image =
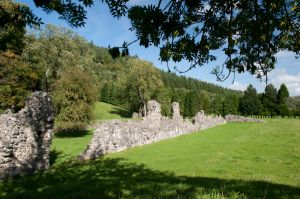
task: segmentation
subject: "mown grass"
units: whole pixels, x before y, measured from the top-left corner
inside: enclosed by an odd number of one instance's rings
[[[70,132],[62,133],[57,133],[54,138],[52,144],[51,160],[51,164],[56,164],[76,158],[77,156],[85,150],[88,144],[92,137],[93,129],[85,131]],[[125,109],[103,102],[96,102],[94,106],[94,110],[95,122],[99,122],[104,121],[115,119],[125,119],[129,117],[129,112]]]
[[[77,133],[70,132],[71,136],[55,136],[52,142],[52,150],[50,154],[50,163],[51,165],[55,164],[59,164],[65,161],[69,161],[77,157],[81,153],[85,150],[92,137],[93,133],[91,129],[90,131],[82,132],[75,134]]]
[[[103,102],[96,102],[94,106],[94,116],[96,121],[103,121],[107,120],[116,119],[130,118],[131,115],[130,114],[128,110]]]
[[[126,158],[128,161],[146,165],[153,170],[167,171],[176,173],[177,175],[210,177],[226,179],[263,180],[276,183],[294,185],[300,187],[300,120],[285,119],[270,120],[266,123],[233,123],[206,130],[201,132],[183,136],[171,140],[167,140],[142,147],[139,147],[106,156],[112,158]]]
[[[82,162],[74,160],[66,161],[64,154],[68,151],[68,157],[74,157],[78,155],[79,147],[75,150],[67,149],[80,146],[84,146],[89,138],[90,134],[78,138],[77,143],[73,140],[68,143],[63,141],[59,142],[55,138],[54,143],[57,159],[50,170],[29,176],[12,179],[0,184],[0,193],[3,198],[296,198],[300,198],[300,120],[292,119],[272,119],[265,123],[254,124],[246,123],[233,123],[210,129],[197,133],[182,136],[157,143],[131,149],[119,153],[111,154],[99,159]],[[85,140],[81,144],[80,139]],[[70,138],[59,138],[67,140]]]

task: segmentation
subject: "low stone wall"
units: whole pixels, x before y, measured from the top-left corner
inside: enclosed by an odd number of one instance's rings
[[[80,155],[80,159],[92,159],[101,156],[105,154],[124,150],[131,147],[140,146],[151,143],[185,134],[197,131],[203,129],[226,123],[226,121],[220,116],[216,117],[206,116],[203,112],[199,112],[191,123],[188,119],[184,120],[180,114],[179,104],[175,102],[172,103],[173,115],[172,119],[162,116],[160,104],[155,101],[149,101],[147,104],[147,116],[144,118],[126,121],[120,121],[116,120],[103,123],[97,126],[92,139],[86,150]]]
[[[242,116],[232,115],[226,115],[225,118],[226,122],[255,122],[260,123],[258,122],[263,122],[265,121],[254,118],[250,118]]]
[[[49,168],[49,158],[52,135],[51,130],[53,126],[53,112],[52,112],[50,96],[44,92],[36,92],[27,100],[25,108],[14,114],[7,110],[4,114],[0,115],[0,180],[10,176],[14,176],[32,172],[36,170],[41,170]]]

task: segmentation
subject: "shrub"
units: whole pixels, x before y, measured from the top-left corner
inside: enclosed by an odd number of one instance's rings
[[[93,105],[96,100],[97,92],[97,87],[95,79],[92,74],[87,72],[83,70],[78,67],[74,67],[70,68],[66,68],[61,72],[60,77],[54,84],[54,89],[52,94],[53,98],[53,102],[56,114],[55,125],[56,132],[68,132],[80,130],[84,128],[91,121],[93,117],[92,113],[92,109]]]

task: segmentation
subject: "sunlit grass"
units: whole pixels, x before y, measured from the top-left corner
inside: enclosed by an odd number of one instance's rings
[[[300,120],[292,119],[279,119],[275,120],[268,120],[267,123],[233,123],[209,129],[188,135],[181,136],[177,138],[136,148],[113,154],[106,156],[112,158],[124,158],[131,162],[148,165],[146,166],[155,170],[174,172],[176,175],[195,176],[212,177],[228,179],[261,180],[272,182],[292,185],[300,187]]]
[[[118,119],[129,118],[130,116],[130,114],[128,110],[103,102],[96,102],[94,106],[94,116],[96,121],[103,121],[107,120]]]
[[[53,158],[54,164],[50,170],[32,175],[9,180],[0,184],[0,197],[9,198],[149,198],[207,198],[211,199],[232,198],[300,198],[300,120],[294,119],[271,119],[264,123],[232,123],[148,145],[127,150],[122,152],[111,154],[97,160],[80,162],[76,158],[85,147],[91,138],[91,132],[80,137],[68,138],[55,138],[53,142]]]

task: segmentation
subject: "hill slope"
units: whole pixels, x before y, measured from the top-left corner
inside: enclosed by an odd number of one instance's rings
[[[287,104],[289,108],[290,107],[292,109],[297,109],[297,106],[299,110],[300,106],[300,96],[291,96],[293,97],[289,97],[287,100]]]
[[[129,111],[125,109],[108,103],[102,102],[96,102],[94,106],[94,112],[95,120],[98,121],[102,121],[116,119],[130,118],[131,116]]]

